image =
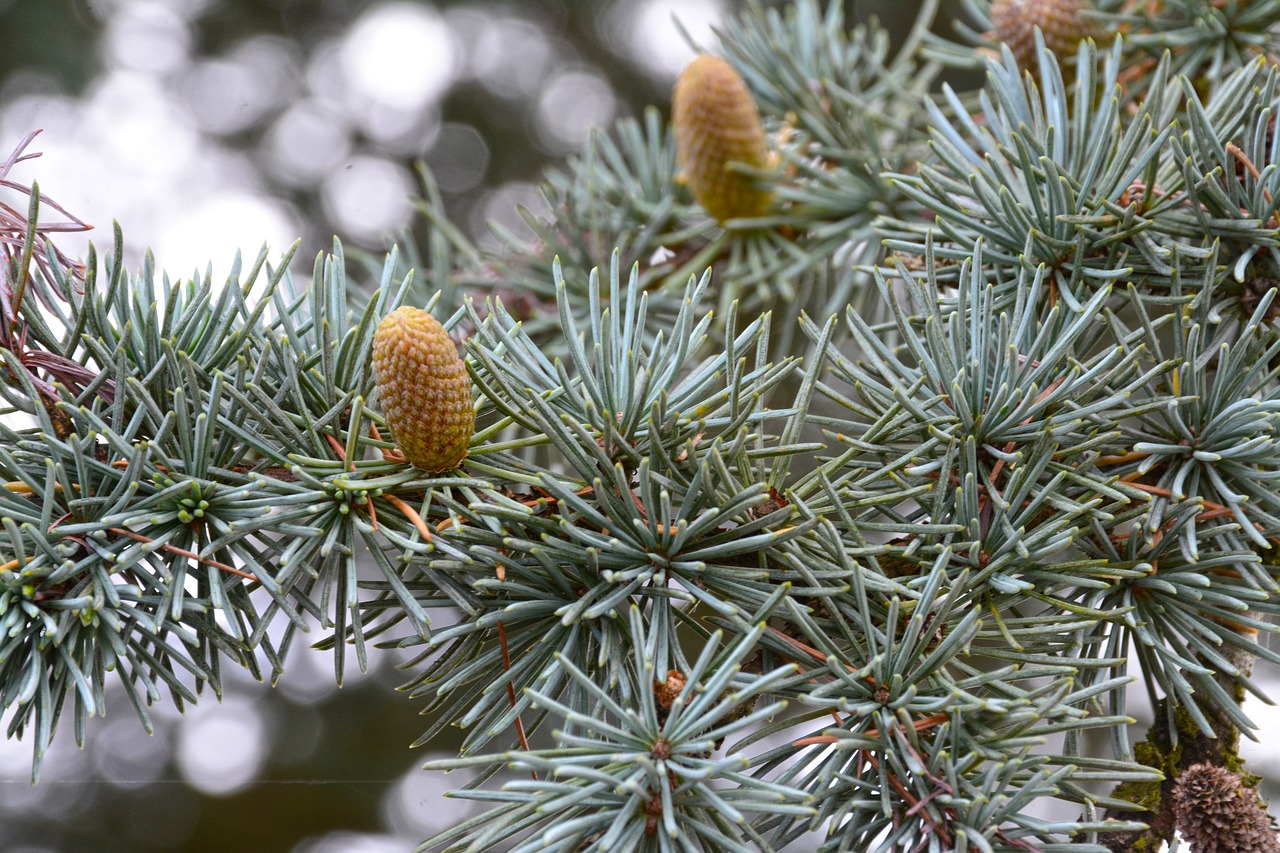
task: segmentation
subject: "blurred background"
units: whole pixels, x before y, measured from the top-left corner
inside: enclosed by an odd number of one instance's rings
[[[30,130],[43,130],[30,148],[44,156],[14,167],[14,179],[30,182],[95,229],[55,241],[81,257],[91,240],[107,251],[114,219],[124,228],[129,267],[138,267],[147,246],[172,277],[191,275],[211,263],[215,281],[225,276],[238,249],[251,258],[265,242],[275,256],[301,238],[295,266],[303,275],[336,234],[348,245],[378,251],[388,235],[413,226],[414,160],[423,159],[435,173],[454,223],[483,241],[489,219],[520,230],[516,204],[541,208],[536,186],[543,171],[577,149],[590,131],[655,104],[666,110],[673,78],[691,54],[672,17],[700,44],[714,45],[712,30],[737,4],[722,0],[451,2],[308,0],[0,0],[0,155],[6,155]],[[466,780],[418,770],[429,754],[408,747],[426,727],[416,703],[393,689],[410,678],[393,654],[372,651],[366,675],[349,665],[344,687],[335,686],[330,654],[300,647],[276,689],[228,671],[221,703],[211,696],[182,715],[169,706],[155,709],[156,734],[147,736],[123,698],[90,726],[80,751],[69,728],[60,731],[39,787],[29,786],[30,744],[0,739],[0,850],[10,853],[115,853],[119,851],[239,851],[273,853],[385,853],[405,850],[466,814],[469,804],[440,797]],[[851,22],[877,17],[900,31],[917,4],[895,0],[845,0]],[[1280,719],[1255,705],[1249,710],[1262,726]]]
[[[700,44],[713,44],[712,28],[735,5],[724,0],[460,2],[358,2],[352,0],[0,0],[0,145],[6,153],[29,130],[44,130],[32,147],[45,155],[19,174],[37,176],[44,192],[95,227],[86,237],[62,240],[69,249],[90,240],[109,245],[112,219],[122,224],[131,260],[149,246],[170,273],[186,275],[210,262],[224,271],[238,248],[252,255],[265,242],[279,252],[301,237],[305,270],[336,234],[351,245],[376,247],[411,222],[412,162],[421,157],[435,172],[455,223],[481,238],[490,218],[520,228],[514,205],[540,206],[536,183],[545,167],[578,150],[592,127],[605,127],[651,103],[665,107],[674,77],[691,54],[672,17]],[[853,20],[892,14],[889,0],[848,2]]]

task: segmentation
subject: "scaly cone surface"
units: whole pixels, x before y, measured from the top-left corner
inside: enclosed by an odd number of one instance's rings
[[[1021,68],[1034,71],[1038,67],[1036,57],[1035,28],[1040,27],[1046,47],[1062,60],[1074,56],[1078,45],[1084,39],[1097,34],[1093,25],[1083,14],[1090,7],[1087,0],[993,0],[990,11],[995,38],[1008,46]]]
[[[1255,790],[1244,785],[1238,775],[1224,768],[1208,764],[1196,764],[1183,773],[1175,790],[1175,811],[1178,827],[1194,853],[1275,853],[1280,850],[1280,839]]]
[[[673,120],[679,159],[695,197],[707,212],[718,221],[763,215],[771,202],[771,193],[757,187],[755,178],[731,167],[735,162],[755,169],[764,169],[768,162],[768,149],[758,109],[744,81],[723,58],[701,54],[689,63],[678,79],[673,93]]]
[[[378,392],[388,425],[406,459],[419,468],[431,473],[453,469],[466,456],[474,428],[475,416],[472,401],[470,378],[453,342],[439,322],[429,313],[417,308],[403,306],[390,313],[380,323],[373,340],[373,363]]]

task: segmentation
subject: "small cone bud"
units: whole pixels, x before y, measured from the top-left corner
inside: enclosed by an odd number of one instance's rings
[[[1009,47],[1020,68],[1035,71],[1038,67],[1034,32],[1037,25],[1042,33],[1046,48],[1058,57],[1060,64],[1074,55],[1081,41],[1096,34],[1094,25],[1083,13],[1090,8],[1089,0],[992,0],[990,11],[995,38]]]
[[[373,337],[373,366],[379,398],[389,427],[402,453],[415,466],[432,473],[453,469],[466,455],[475,428],[470,378],[453,342],[439,322],[425,310],[405,306],[392,311],[380,323]]]
[[[676,83],[673,98],[673,121],[679,159],[695,198],[711,216],[721,222],[735,218],[760,216],[768,209],[772,194],[757,187],[754,177],[729,167],[734,162],[756,169],[764,169],[768,163],[769,152],[757,107],[743,80],[724,59],[708,55],[699,55],[685,68]]]

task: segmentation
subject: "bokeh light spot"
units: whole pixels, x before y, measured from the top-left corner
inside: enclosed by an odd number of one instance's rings
[[[413,210],[408,197],[414,188],[408,172],[393,162],[378,157],[360,156],[335,170],[323,181],[322,196],[325,209],[342,234],[366,245],[379,245],[384,236],[405,227]]]
[[[190,68],[182,82],[181,91],[199,126],[210,133],[232,134],[244,131],[259,123],[267,112],[292,98],[298,87],[299,71],[287,43],[280,39],[261,37],[247,40],[224,58],[203,61]]]
[[[235,700],[212,706],[195,706],[181,722],[177,747],[177,767],[189,785],[210,795],[229,795],[247,786],[258,776],[267,752],[265,722],[257,704],[248,700]]]
[[[420,109],[443,94],[453,78],[455,52],[449,29],[430,6],[399,2],[373,7],[358,20],[342,42],[341,61],[356,95],[407,111]]]
[[[106,720],[94,734],[94,750],[90,753],[98,775],[109,784],[124,787],[155,781],[165,773],[171,752],[170,745],[164,736],[148,735],[135,717],[123,715]]]
[[[549,211],[549,206],[536,186],[528,182],[512,181],[485,195],[473,211],[472,233],[480,235],[480,240],[490,245],[497,245],[502,242],[492,231],[495,226],[500,229],[510,238],[530,244],[536,239],[536,235],[520,214],[519,209],[524,208],[536,217],[544,217]]]
[[[605,126],[612,121],[616,107],[616,98],[608,82],[597,74],[580,69],[560,72],[548,80],[539,98],[537,114],[537,127],[539,137],[549,151],[562,154],[577,150],[587,140],[592,129]]]
[[[303,186],[316,182],[340,163],[351,151],[351,129],[341,114],[326,102],[316,99],[306,99],[293,104],[273,123],[264,141],[264,147],[273,173],[289,184]]]
[[[298,236],[298,227],[282,202],[244,190],[225,190],[205,195],[169,222],[161,226],[155,239],[154,248],[158,263],[162,268],[184,275],[198,270],[202,273],[212,261],[215,272],[228,269],[238,250],[250,265],[264,242],[276,257],[287,249]],[[218,274],[214,281],[220,283]]]
[[[384,822],[390,829],[403,836],[413,838],[429,837],[463,821],[483,810],[483,804],[461,800],[453,800],[449,809],[438,808],[436,804],[449,801],[444,798],[448,792],[462,788],[477,775],[473,769],[463,768],[446,774],[424,771],[418,766],[403,775],[383,796],[381,807]],[[431,758],[448,758],[453,756],[441,753]]]
[[[103,76],[94,86],[85,110],[82,133],[100,145],[100,160],[111,164],[113,170],[133,172],[136,178],[155,185],[155,197],[164,198],[174,175],[186,168],[197,149],[199,140],[189,112],[174,100],[159,81],[152,77],[135,72],[117,71]],[[149,189],[135,190],[137,197],[151,195]]]
[[[197,64],[191,69],[185,81],[184,94],[200,127],[210,132],[222,134],[235,133],[253,124],[259,111],[254,108],[255,79],[250,69],[224,60],[213,60]]]
[[[536,90],[550,69],[553,60],[551,43],[545,31],[532,22],[512,16],[487,21],[477,34],[471,59],[471,73],[489,90],[503,97],[518,97]]]
[[[156,74],[171,72],[187,64],[191,42],[191,35],[186,22],[175,9],[161,3],[130,3],[122,6],[108,21],[103,46],[104,56],[109,66]]]
[[[277,688],[291,700],[300,704],[315,705],[330,696],[339,689],[334,675],[333,654],[307,645],[301,645],[290,651],[288,666],[277,682]],[[358,667],[352,667],[344,676],[358,677]]]
[[[44,139],[67,139],[73,135],[80,118],[80,105],[70,98],[55,94],[27,94],[19,96],[9,96],[4,92],[0,92],[0,102],[6,105],[0,116],[0,138],[7,141],[20,139],[33,128],[40,128],[45,135]]]
[[[443,126],[433,146],[427,153],[425,160],[432,171],[441,189],[450,192],[463,192],[474,188],[482,182],[489,162],[489,149],[480,133],[470,125],[451,123]]]
[[[677,19],[693,41],[700,46],[713,45],[716,38],[713,29],[723,22],[725,15],[724,3],[719,0],[643,0],[643,2],[616,4],[606,23],[612,40],[649,73],[661,79],[673,79],[694,55],[694,50],[688,43],[676,23]]]

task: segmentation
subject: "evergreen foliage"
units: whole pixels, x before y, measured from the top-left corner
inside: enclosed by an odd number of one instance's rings
[[[718,48],[755,96],[774,156],[769,168],[745,170],[773,202],[763,215],[719,221],[702,211],[679,176],[673,134],[656,110],[598,135],[543,187],[552,213],[528,219],[537,240],[478,247],[446,220],[430,175],[423,170],[423,233],[372,266],[377,288],[356,286],[338,243],[303,283],[264,252],[221,284],[123,269],[121,248],[77,267],[49,244],[48,201],[32,186],[29,213],[6,212],[0,343],[5,365],[0,441],[0,702],[34,750],[33,779],[58,723],[69,718],[78,741],[116,683],[149,728],[148,707],[218,692],[227,664],[275,678],[300,634],[318,625],[333,650],[337,679],[374,641],[416,650],[405,689],[432,713],[422,744],[454,725],[466,730],[460,754],[427,769],[480,768],[462,795],[493,807],[423,843],[421,850],[607,851],[1138,850],[1169,840],[1199,785],[1172,786],[1215,742],[1214,765],[1236,772],[1254,661],[1280,663],[1264,642],[1280,609],[1280,385],[1280,151],[1275,37],[1280,4],[1269,0],[1100,0],[1084,14],[1113,38],[1055,57],[1040,36],[1030,69],[994,39],[987,0],[970,0],[970,25],[939,37],[929,2],[904,45],[872,25],[849,29],[838,4],[799,0],[783,13],[751,5],[725,28]],[[425,306],[461,346],[473,387],[477,429],[457,468],[428,475],[398,457],[375,391],[370,347],[380,319],[401,305]],[[1127,699],[1136,680],[1156,709],[1157,725],[1141,740]],[[947,67],[986,65],[985,84],[972,92],[941,83]]]

